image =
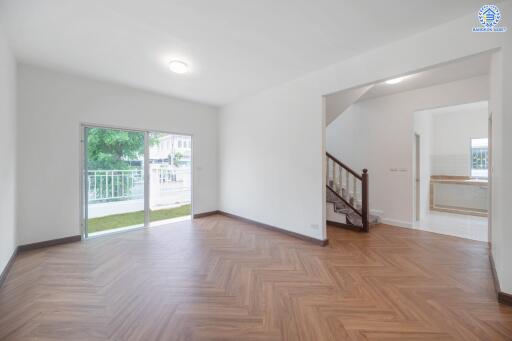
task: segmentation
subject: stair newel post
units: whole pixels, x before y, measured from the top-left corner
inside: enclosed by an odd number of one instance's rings
[[[368,185],[369,187],[368,180],[368,171],[367,169],[363,169],[362,180],[362,206],[361,211],[362,219],[363,231],[365,232],[369,232],[369,200],[368,196],[369,190]]]

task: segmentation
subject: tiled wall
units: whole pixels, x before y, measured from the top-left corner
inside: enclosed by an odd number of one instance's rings
[[[431,175],[463,176],[470,176],[470,163],[469,154],[464,155],[431,155]]]

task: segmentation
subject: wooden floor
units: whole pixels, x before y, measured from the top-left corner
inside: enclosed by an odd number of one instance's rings
[[[0,289],[0,340],[300,340],[512,340],[512,308],[499,305],[495,298],[486,244],[424,232],[380,225],[367,234],[329,227],[330,246],[321,247],[246,223],[217,215],[195,220],[26,252],[19,255],[5,283]]]

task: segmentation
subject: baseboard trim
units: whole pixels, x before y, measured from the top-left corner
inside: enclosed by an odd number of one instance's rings
[[[405,221],[392,219],[381,217],[381,219],[380,223],[383,224],[396,226],[406,228],[414,228],[412,223],[408,221]]]
[[[15,259],[18,252],[18,248],[16,247],[13,252],[11,256],[4,269],[0,275],[0,287],[1,287],[7,276],[13,264]]]
[[[240,216],[222,211],[218,211],[218,214],[234,219],[247,223],[250,223],[269,230],[285,234],[289,236],[303,240],[320,246],[324,246],[328,245],[328,239],[322,240],[303,235],[290,231],[281,228],[266,224],[256,221]]]
[[[491,250],[489,250],[489,259],[491,267],[492,274],[494,282],[494,285],[498,302],[503,304],[512,306],[512,294],[505,293],[501,291],[499,281],[496,270],[494,261]]]
[[[501,292],[501,291],[497,293],[498,297],[498,301],[499,303],[507,305],[512,306],[512,295],[507,293]]]
[[[493,278],[494,286],[496,293],[499,293],[500,291],[500,286],[496,271],[494,260],[493,258],[491,249],[489,249],[489,259],[491,267],[491,270]]]
[[[32,250],[46,247],[75,242],[81,241],[81,235],[76,235],[74,236],[66,237],[62,238],[45,241],[28,244],[18,246],[18,252],[20,252]]]
[[[220,214],[220,211],[218,210],[213,211],[206,212],[195,214],[193,215],[193,219],[201,218],[213,215]]]
[[[73,236],[62,238],[45,241],[34,243],[17,246],[14,251],[11,257],[0,275],[0,288],[5,280],[14,262],[17,255],[21,252],[52,246],[69,243],[81,241],[81,235]]]

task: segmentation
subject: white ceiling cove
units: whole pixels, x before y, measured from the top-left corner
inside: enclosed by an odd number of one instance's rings
[[[377,83],[358,99],[359,102],[373,98],[423,88],[440,84],[452,82],[474,77],[488,75],[490,66],[491,53],[484,53],[479,55],[473,56],[434,67],[405,76],[402,82],[392,85],[384,83],[386,82]]]
[[[466,14],[477,11],[482,2],[477,0],[277,0],[244,1],[240,0],[0,0],[0,19],[17,56],[22,61],[125,84],[139,88],[216,105],[226,104],[240,97],[289,80],[377,47],[411,35]],[[191,72],[184,75],[172,74],[166,64],[173,59],[183,59],[191,65]]]

